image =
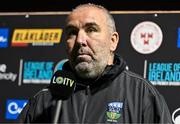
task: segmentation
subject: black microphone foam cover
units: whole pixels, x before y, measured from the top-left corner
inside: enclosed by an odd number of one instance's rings
[[[49,86],[48,87],[50,90],[53,96],[54,96],[59,99],[65,100],[69,98],[72,94],[74,92],[76,83],[74,75],[70,72],[62,70],[59,70],[55,72],[52,78]]]

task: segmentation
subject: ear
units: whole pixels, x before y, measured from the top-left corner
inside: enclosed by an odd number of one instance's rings
[[[117,32],[113,32],[111,36],[111,44],[110,49],[113,53],[116,49],[119,41],[119,34]]]

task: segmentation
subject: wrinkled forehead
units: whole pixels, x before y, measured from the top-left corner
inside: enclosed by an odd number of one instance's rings
[[[102,24],[106,24],[107,20],[105,13],[103,10],[99,8],[93,7],[89,6],[91,7],[85,6],[87,7],[81,7],[76,9],[71,12],[67,19],[67,25],[70,24],[79,23],[83,25],[83,24],[88,23],[92,23],[90,22],[96,23],[100,25]]]

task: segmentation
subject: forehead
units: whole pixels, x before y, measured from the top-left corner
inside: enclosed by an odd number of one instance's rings
[[[68,16],[67,20],[67,24],[78,25],[85,25],[87,23],[92,23],[92,22],[97,24],[100,25],[105,24],[107,21],[107,19],[104,11],[98,8],[92,7],[81,7],[75,10]]]

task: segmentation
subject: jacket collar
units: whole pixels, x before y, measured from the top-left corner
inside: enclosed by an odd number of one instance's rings
[[[95,92],[96,91],[103,88],[107,87],[109,83],[111,83],[114,78],[118,75],[125,69],[126,65],[125,61],[119,56],[120,55],[115,54],[114,59],[114,64],[112,65],[108,65],[105,69],[101,76],[98,77],[98,78],[94,80],[82,79],[77,76],[75,76],[76,78],[77,83],[76,86],[77,84],[76,90],[80,90],[86,88],[87,86],[90,87],[91,91]],[[69,62],[66,62],[63,67],[63,70],[70,71],[72,72],[73,71],[70,67]]]

